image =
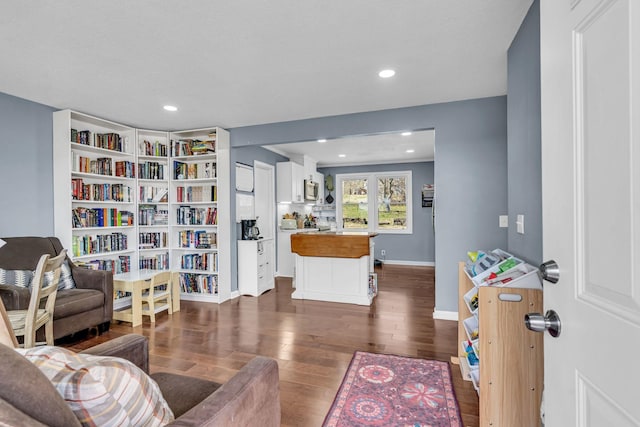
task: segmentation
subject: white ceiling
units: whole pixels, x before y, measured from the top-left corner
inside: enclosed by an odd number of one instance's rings
[[[391,163],[406,163],[428,161],[434,161],[435,139],[435,130],[411,131],[411,135],[402,135],[401,132],[347,137],[329,140],[323,143],[311,141],[264,146],[266,148],[290,158],[299,159],[306,155],[317,162],[318,167],[363,165]],[[407,150],[415,150],[409,154]],[[346,157],[339,157],[342,153]]]
[[[339,0],[234,0],[191,0],[187,1],[149,0],[37,0],[29,1],[3,1],[0,5],[0,91],[58,108],[69,108],[140,128],[164,130],[186,129],[217,125],[227,128],[500,95],[506,94],[507,49],[533,0]],[[396,77],[382,81],[376,73],[385,67],[397,70]],[[180,110],[175,113],[164,112],[162,105],[175,104]]]

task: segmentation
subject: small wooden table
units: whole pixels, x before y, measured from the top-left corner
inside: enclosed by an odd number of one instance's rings
[[[137,270],[132,272],[113,274],[113,282],[114,292],[119,291],[131,293],[131,307],[123,310],[114,311],[113,315],[113,319],[132,323],[133,328],[142,324],[142,290],[145,289],[145,283],[151,280],[152,277],[160,271],[154,270]],[[179,287],[174,285],[172,280],[171,286],[172,306],[172,310],[175,312],[180,310],[180,300]]]

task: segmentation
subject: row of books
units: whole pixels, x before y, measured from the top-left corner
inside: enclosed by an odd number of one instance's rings
[[[148,161],[146,162],[138,163],[138,176],[140,179],[161,180],[165,179],[164,174],[165,165],[158,162],[154,162]]]
[[[96,174],[109,176],[113,176],[112,159],[108,157],[93,159],[82,156],[72,151],[72,170],[75,172]]]
[[[116,133],[98,133],[94,135],[91,131],[87,130],[79,131],[72,128],[71,131],[71,142],[79,144],[121,152],[125,152],[126,139],[127,139]]]
[[[72,210],[72,218],[73,228],[103,227],[120,226],[132,226],[134,223],[134,213],[127,211],[122,211],[115,208],[93,208],[77,207]]]
[[[208,154],[215,153],[216,149],[216,145],[215,134],[210,134],[207,140],[190,139],[180,140],[171,140],[172,148],[172,156],[178,157],[179,156],[186,156]]]
[[[187,163],[179,161],[173,161],[174,179],[178,180],[187,179],[207,179],[216,177],[216,162],[195,162]]]
[[[75,178],[71,180],[72,186],[72,199],[75,200],[102,201],[111,201],[128,203],[132,202],[132,188],[123,184],[111,184],[107,183],[93,184],[84,184],[83,178]]]
[[[92,254],[96,254],[113,252],[127,250],[128,246],[127,237],[124,233],[115,232],[110,234],[74,236],[72,238],[72,251],[75,257]]]
[[[201,186],[191,186],[181,187],[183,186],[176,187],[176,200],[178,203],[189,202],[217,202],[217,185],[203,185]]]
[[[167,149],[167,144],[159,141],[150,142],[150,141],[145,140],[140,142],[139,143],[138,152],[142,155],[150,156],[163,157],[167,157],[168,154]]]
[[[158,210],[155,205],[140,205],[139,208],[139,215],[138,217],[139,225],[168,225],[168,210]]]
[[[143,232],[139,234],[139,238],[138,243],[140,249],[145,249],[164,248],[168,246],[168,232]]]
[[[111,271],[115,274],[124,273],[130,271],[130,256],[120,256],[116,259],[98,259],[89,261],[77,262],[79,261],[74,261],[75,264],[81,267],[94,270],[100,270]]]
[[[115,176],[122,177],[131,178],[135,178],[136,174],[135,167],[135,163],[128,161],[115,161]]]
[[[145,203],[166,203],[168,200],[168,188],[163,187],[145,186],[139,186],[139,198],[140,202]]]
[[[217,253],[205,253],[203,254],[186,254],[181,256],[181,268],[183,269],[204,271],[213,272],[217,272],[218,268],[218,258]]]
[[[176,221],[178,225],[217,225],[217,208],[199,208],[187,206],[180,206],[177,210]]]
[[[139,262],[139,269],[165,270],[169,269],[169,253],[164,253],[162,254],[157,254],[152,256],[148,256],[140,257]]]
[[[179,273],[179,284],[182,293],[198,293],[216,295],[218,292],[217,276],[213,275],[205,275],[193,273]]]
[[[216,233],[200,230],[183,230],[178,233],[178,246],[181,248],[185,248],[206,249],[215,248],[217,244],[217,237]]]

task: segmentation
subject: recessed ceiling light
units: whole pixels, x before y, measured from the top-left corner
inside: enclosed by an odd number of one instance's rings
[[[347,157],[346,156],[346,154],[339,154],[338,157],[343,158]]]
[[[177,111],[177,107],[170,105],[166,105],[163,107],[166,111],[170,111],[173,112]]]
[[[323,143],[327,142],[327,140],[323,138],[324,139],[318,139],[317,142],[319,143]]]
[[[405,131],[407,132],[402,132],[401,135],[404,136],[409,136],[413,133],[409,131]]]
[[[395,75],[395,71],[391,69],[386,69],[379,72],[379,77],[384,78],[389,78],[394,76]]]
[[[406,153],[413,153],[416,151],[413,149],[408,149],[407,148]]]

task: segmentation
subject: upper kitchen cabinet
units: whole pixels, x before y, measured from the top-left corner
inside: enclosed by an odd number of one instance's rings
[[[304,176],[304,167],[298,163],[292,162],[278,162],[276,166],[277,178],[277,201],[280,202],[304,203],[304,191],[303,186],[305,177]]]

